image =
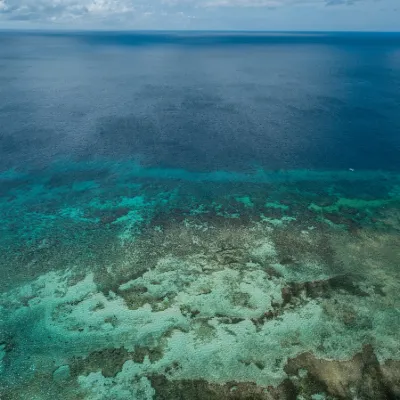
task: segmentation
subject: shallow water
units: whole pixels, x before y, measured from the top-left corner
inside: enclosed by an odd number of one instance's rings
[[[30,34],[2,33],[0,39],[0,397],[6,399],[352,399],[394,399],[400,397],[400,285],[399,281],[400,239],[400,135],[400,35],[348,35],[140,34]]]

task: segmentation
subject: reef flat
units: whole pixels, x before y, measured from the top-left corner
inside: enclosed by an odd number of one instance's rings
[[[400,399],[400,174],[374,171],[259,171],[254,173],[212,172],[197,173],[181,170],[147,168],[128,162],[115,163],[103,161],[96,163],[60,163],[36,171],[8,171],[0,174],[0,399],[86,399],[90,400],[151,399],[293,399],[302,400],[343,399]]]

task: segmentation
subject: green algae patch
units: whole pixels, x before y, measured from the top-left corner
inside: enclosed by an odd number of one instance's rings
[[[244,196],[242,197],[235,197],[236,201],[241,203],[246,207],[250,208],[254,207],[254,204],[249,196]]]
[[[265,205],[266,208],[280,209],[284,211],[288,210],[289,208],[289,206],[280,203],[270,202],[266,202]]]
[[[209,212],[204,204],[201,204],[196,207],[197,208],[192,208],[190,211],[190,215],[192,216],[199,215]],[[215,208],[218,209],[218,206]]]
[[[120,400],[132,399],[145,400],[153,400],[155,393],[155,391],[151,385],[150,380],[143,376],[143,370],[147,367],[142,364],[137,364],[130,360],[123,365],[122,371],[112,378],[107,378],[102,375],[101,372],[91,373],[86,376],[79,376],[78,381],[82,389],[84,389],[87,395],[86,399],[95,400],[111,399]]]
[[[347,225],[342,223],[336,223],[327,218],[321,217],[317,220],[326,224],[335,229],[341,229],[343,230],[347,228]]]
[[[72,207],[68,207],[60,210],[58,215],[63,218],[71,219],[72,221],[77,222],[94,222],[94,223],[98,222],[98,219],[94,218],[87,218],[85,217],[85,213],[83,209]]]
[[[340,212],[341,207],[345,207],[355,209],[371,209],[383,207],[391,203],[392,200],[389,199],[385,200],[383,199],[375,200],[351,199],[347,198],[340,198],[335,204],[328,206],[319,206],[312,202],[308,207],[309,210],[317,212]]]
[[[281,226],[283,226],[291,222],[296,220],[296,218],[294,217],[285,216],[279,219],[277,218],[270,218],[262,214],[261,217],[261,221],[269,224],[276,227]]]

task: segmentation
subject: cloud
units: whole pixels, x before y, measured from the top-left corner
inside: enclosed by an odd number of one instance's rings
[[[342,5],[352,5],[362,0],[326,0],[326,4],[329,6]]]
[[[169,5],[194,5],[199,8],[204,7],[240,7],[245,8],[249,7],[272,8],[283,7],[304,6],[319,7],[335,5],[352,5],[358,2],[363,2],[380,1],[378,0],[163,0],[162,3]]]
[[[352,5],[356,3],[364,1],[366,4],[369,0],[211,0],[201,1],[196,2],[199,6],[226,7],[256,7],[273,8],[289,6],[309,6],[313,7],[348,5]]]
[[[95,16],[102,16],[106,17],[114,15],[130,13],[134,11],[133,2],[129,0],[0,0],[0,17],[17,20],[42,20],[46,21],[68,20],[85,17]]]
[[[246,10],[246,18],[250,19],[275,18],[268,16],[279,11],[282,21],[286,16],[289,27],[296,15],[295,9],[299,8],[309,10],[311,14],[317,10],[329,9],[333,6],[337,9],[343,8],[350,9],[358,6],[383,4],[378,0],[0,0],[0,29],[2,21],[29,21],[43,25],[62,24],[69,26],[79,25],[84,26],[110,26],[134,28],[139,27],[163,29],[173,26],[172,21],[182,24],[184,20],[188,21],[197,18],[204,21],[210,18],[216,21],[221,20],[221,27],[225,26],[224,21],[241,19],[241,10]],[[398,0],[386,0],[389,2]],[[249,29],[253,29],[250,23]]]
[[[163,0],[162,3],[171,6],[187,5],[189,4],[193,6],[198,8],[217,7],[257,7],[272,8],[284,5],[288,0],[183,0]]]

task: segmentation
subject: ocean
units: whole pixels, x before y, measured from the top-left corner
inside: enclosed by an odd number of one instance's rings
[[[185,399],[400,399],[400,112],[400,33],[138,32],[29,32],[1,31],[0,36],[0,399]]]

